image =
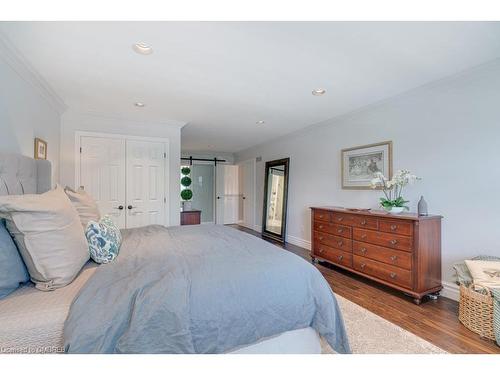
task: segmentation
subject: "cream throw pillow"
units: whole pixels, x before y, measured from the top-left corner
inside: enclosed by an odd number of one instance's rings
[[[82,189],[78,189],[78,191],[75,191],[68,187],[66,187],[65,192],[68,197],[78,213],[84,232],[86,228],[89,221],[99,222],[101,216],[97,205],[93,198]]]
[[[493,261],[471,260],[465,260],[465,262],[473,279],[474,284],[482,285],[486,286],[490,288],[500,288],[500,261]]]
[[[39,290],[53,290],[64,286],[70,283],[89,259],[89,253],[87,243],[78,214],[61,187],[57,186],[54,190],[38,195],[34,194],[5,196],[0,197],[0,215],[6,218],[8,231],[12,234],[29,272],[31,279]]]

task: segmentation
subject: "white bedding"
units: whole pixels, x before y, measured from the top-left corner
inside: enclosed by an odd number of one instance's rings
[[[96,263],[88,262],[74,281],[67,286],[48,292],[37,290],[32,283],[24,286],[0,301],[0,353],[38,353],[42,352],[51,353],[62,351],[63,327],[72,302],[77,293],[98,267]]]
[[[92,275],[98,266],[95,262],[88,262],[74,281],[67,286],[53,291],[47,292],[38,290],[31,284],[25,285],[4,299],[0,300],[0,353],[63,353],[63,326],[74,298],[85,283]],[[310,354],[321,353],[319,335],[311,327],[287,332],[231,352],[235,354],[249,354],[272,353],[292,354],[297,353]]]

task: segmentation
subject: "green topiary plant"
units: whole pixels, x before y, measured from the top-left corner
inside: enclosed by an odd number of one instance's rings
[[[183,167],[181,170],[182,175],[186,176],[190,174],[190,170],[191,171],[189,167]]]
[[[189,187],[191,185],[192,181],[190,177],[186,176],[181,179],[181,185],[185,187]]]
[[[192,198],[193,194],[191,190],[189,189],[183,189],[180,194],[182,199],[186,201],[190,200]]]

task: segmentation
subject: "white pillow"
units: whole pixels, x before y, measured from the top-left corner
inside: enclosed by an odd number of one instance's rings
[[[29,272],[31,279],[39,290],[53,290],[69,284],[75,277],[89,258],[87,243],[78,214],[61,187],[57,185],[55,189],[43,194],[16,195],[0,197],[0,214],[6,218],[8,231],[12,234]]]
[[[473,279],[474,284],[486,286],[490,288],[500,288],[500,261],[493,261],[471,260],[465,260],[465,262]]]
[[[98,222],[101,217],[98,207],[94,199],[82,189],[75,191],[68,187],[65,187],[65,192],[68,197],[78,213],[84,231],[85,230],[89,221],[94,221]]]

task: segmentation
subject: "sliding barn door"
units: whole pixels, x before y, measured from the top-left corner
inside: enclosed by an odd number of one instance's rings
[[[138,227],[153,224],[159,224],[163,225],[165,222],[165,206],[166,202],[165,191],[165,170],[166,152],[164,143],[143,141],[127,140],[126,145],[126,168],[127,182],[126,180],[127,209],[126,224],[128,228]]]
[[[126,228],[125,208],[126,200],[125,173],[125,140],[83,136],[80,140],[80,180],[79,185],[95,199],[100,211],[101,215],[109,215],[116,224],[121,228]]]

